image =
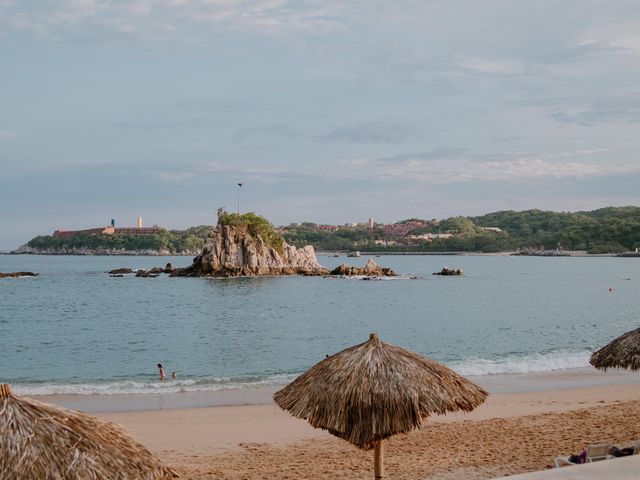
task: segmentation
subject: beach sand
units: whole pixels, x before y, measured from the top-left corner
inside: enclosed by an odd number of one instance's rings
[[[581,447],[589,443],[606,442],[622,446],[640,438],[640,385],[621,384],[548,390],[520,393],[493,393],[486,403],[470,414],[433,417],[420,430],[391,438],[386,444],[385,465],[387,477],[397,479],[480,479],[550,468],[555,456],[579,452]],[[372,477],[373,453],[359,450],[349,444],[288,415],[273,404],[108,413],[98,413],[99,417],[120,424],[139,441],[181,472],[186,479],[368,479]]]

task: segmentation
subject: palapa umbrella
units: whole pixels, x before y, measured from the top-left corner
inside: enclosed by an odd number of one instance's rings
[[[100,479],[121,480],[163,480],[179,476],[171,469],[166,467],[144,447],[134,441],[114,424],[101,421],[83,413],[50,405],[14,395],[8,384],[0,384],[0,478],[10,480],[45,479],[68,480],[96,480]]]
[[[294,416],[308,420],[312,427],[326,429],[331,433],[365,450],[374,448],[374,470],[376,479],[383,478],[383,440],[395,434],[408,432],[419,427],[424,420],[432,414],[442,414],[455,411],[471,411],[486,399],[487,394],[484,390],[437,362],[401,348],[380,341],[376,334],[371,334],[369,341],[346,349],[321,361],[274,395],[275,402]]]
[[[605,370],[609,368],[623,368],[635,371],[640,369],[640,327],[622,335],[612,341],[602,348],[592,354],[590,362],[593,366],[599,369]]]

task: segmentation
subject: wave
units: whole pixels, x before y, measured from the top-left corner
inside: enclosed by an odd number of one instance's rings
[[[521,374],[545,372],[587,367],[589,363],[590,352],[586,351],[564,350],[543,353],[515,354],[488,359],[482,358],[471,358],[460,362],[452,363],[449,366],[458,373],[465,376],[482,376],[504,374]]]
[[[125,379],[113,381],[105,380],[69,382],[62,381],[53,383],[26,383],[17,382],[12,385],[12,389],[19,395],[115,395],[138,394],[156,394],[191,392],[234,390],[282,385],[288,383],[295,378],[297,374],[277,374],[261,378],[257,377],[243,378],[208,377],[202,378],[170,379],[163,381],[139,378],[133,379]]]
[[[160,381],[155,379],[141,377],[128,379],[83,381],[66,381],[41,383],[15,382],[12,387],[16,393],[23,395],[102,395],[172,393],[233,390],[277,386],[282,386],[293,380],[301,372],[267,375],[263,377],[258,376],[230,378],[224,377],[202,377]],[[448,366],[458,373],[465,376],[482,376],[506,374],[521,374],[545,372],[587,367],[590,353],[586,351],[560,350],[546,353],[514,354],[492,358],[470,358],[463,361],[448,363]]]

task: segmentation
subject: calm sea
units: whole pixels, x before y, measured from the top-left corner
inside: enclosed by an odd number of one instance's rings
[[[590,351],[640,323],[640,260],[631,258],[543,258],[492,256],[382,256],[375,261],[418,279],[403,278],[378,281],[301,277],[225,279],[153,278],[111,278],[104,272],[117,267],[149,268],[170,262],[183,267],[192,261],[186,257],[0,256],[0,271],[32,270],[41,273],[38,278],[0,279],[0,381],[12,383],[19,393],[34,394],[63,393],[139,393],[211,390],[284,383],[331,353],[367,340],[370,332],[378,332],[383,340],[439,360],[465,375],[538,372],[587,366]],[[361,266],[368,258],[318,257],[329,268],[342,261]],[[445,265],[464,269],[465,277],[438,277],[430,275]],[[168,372],[177,371],[178,381],[158,382],[156,364],[161,362]]]

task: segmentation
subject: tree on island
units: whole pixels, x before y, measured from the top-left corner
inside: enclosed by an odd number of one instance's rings
[[[252,212],[240,214],[227,212],[223,206],[217,210],[218,220],[218,225],[223,226],[245,227],[251,236],[255,238],[260,237],[265,244],[275,249],[280,254],[282,254],[285,242],[283,236],[265,217],[258,215]]]

